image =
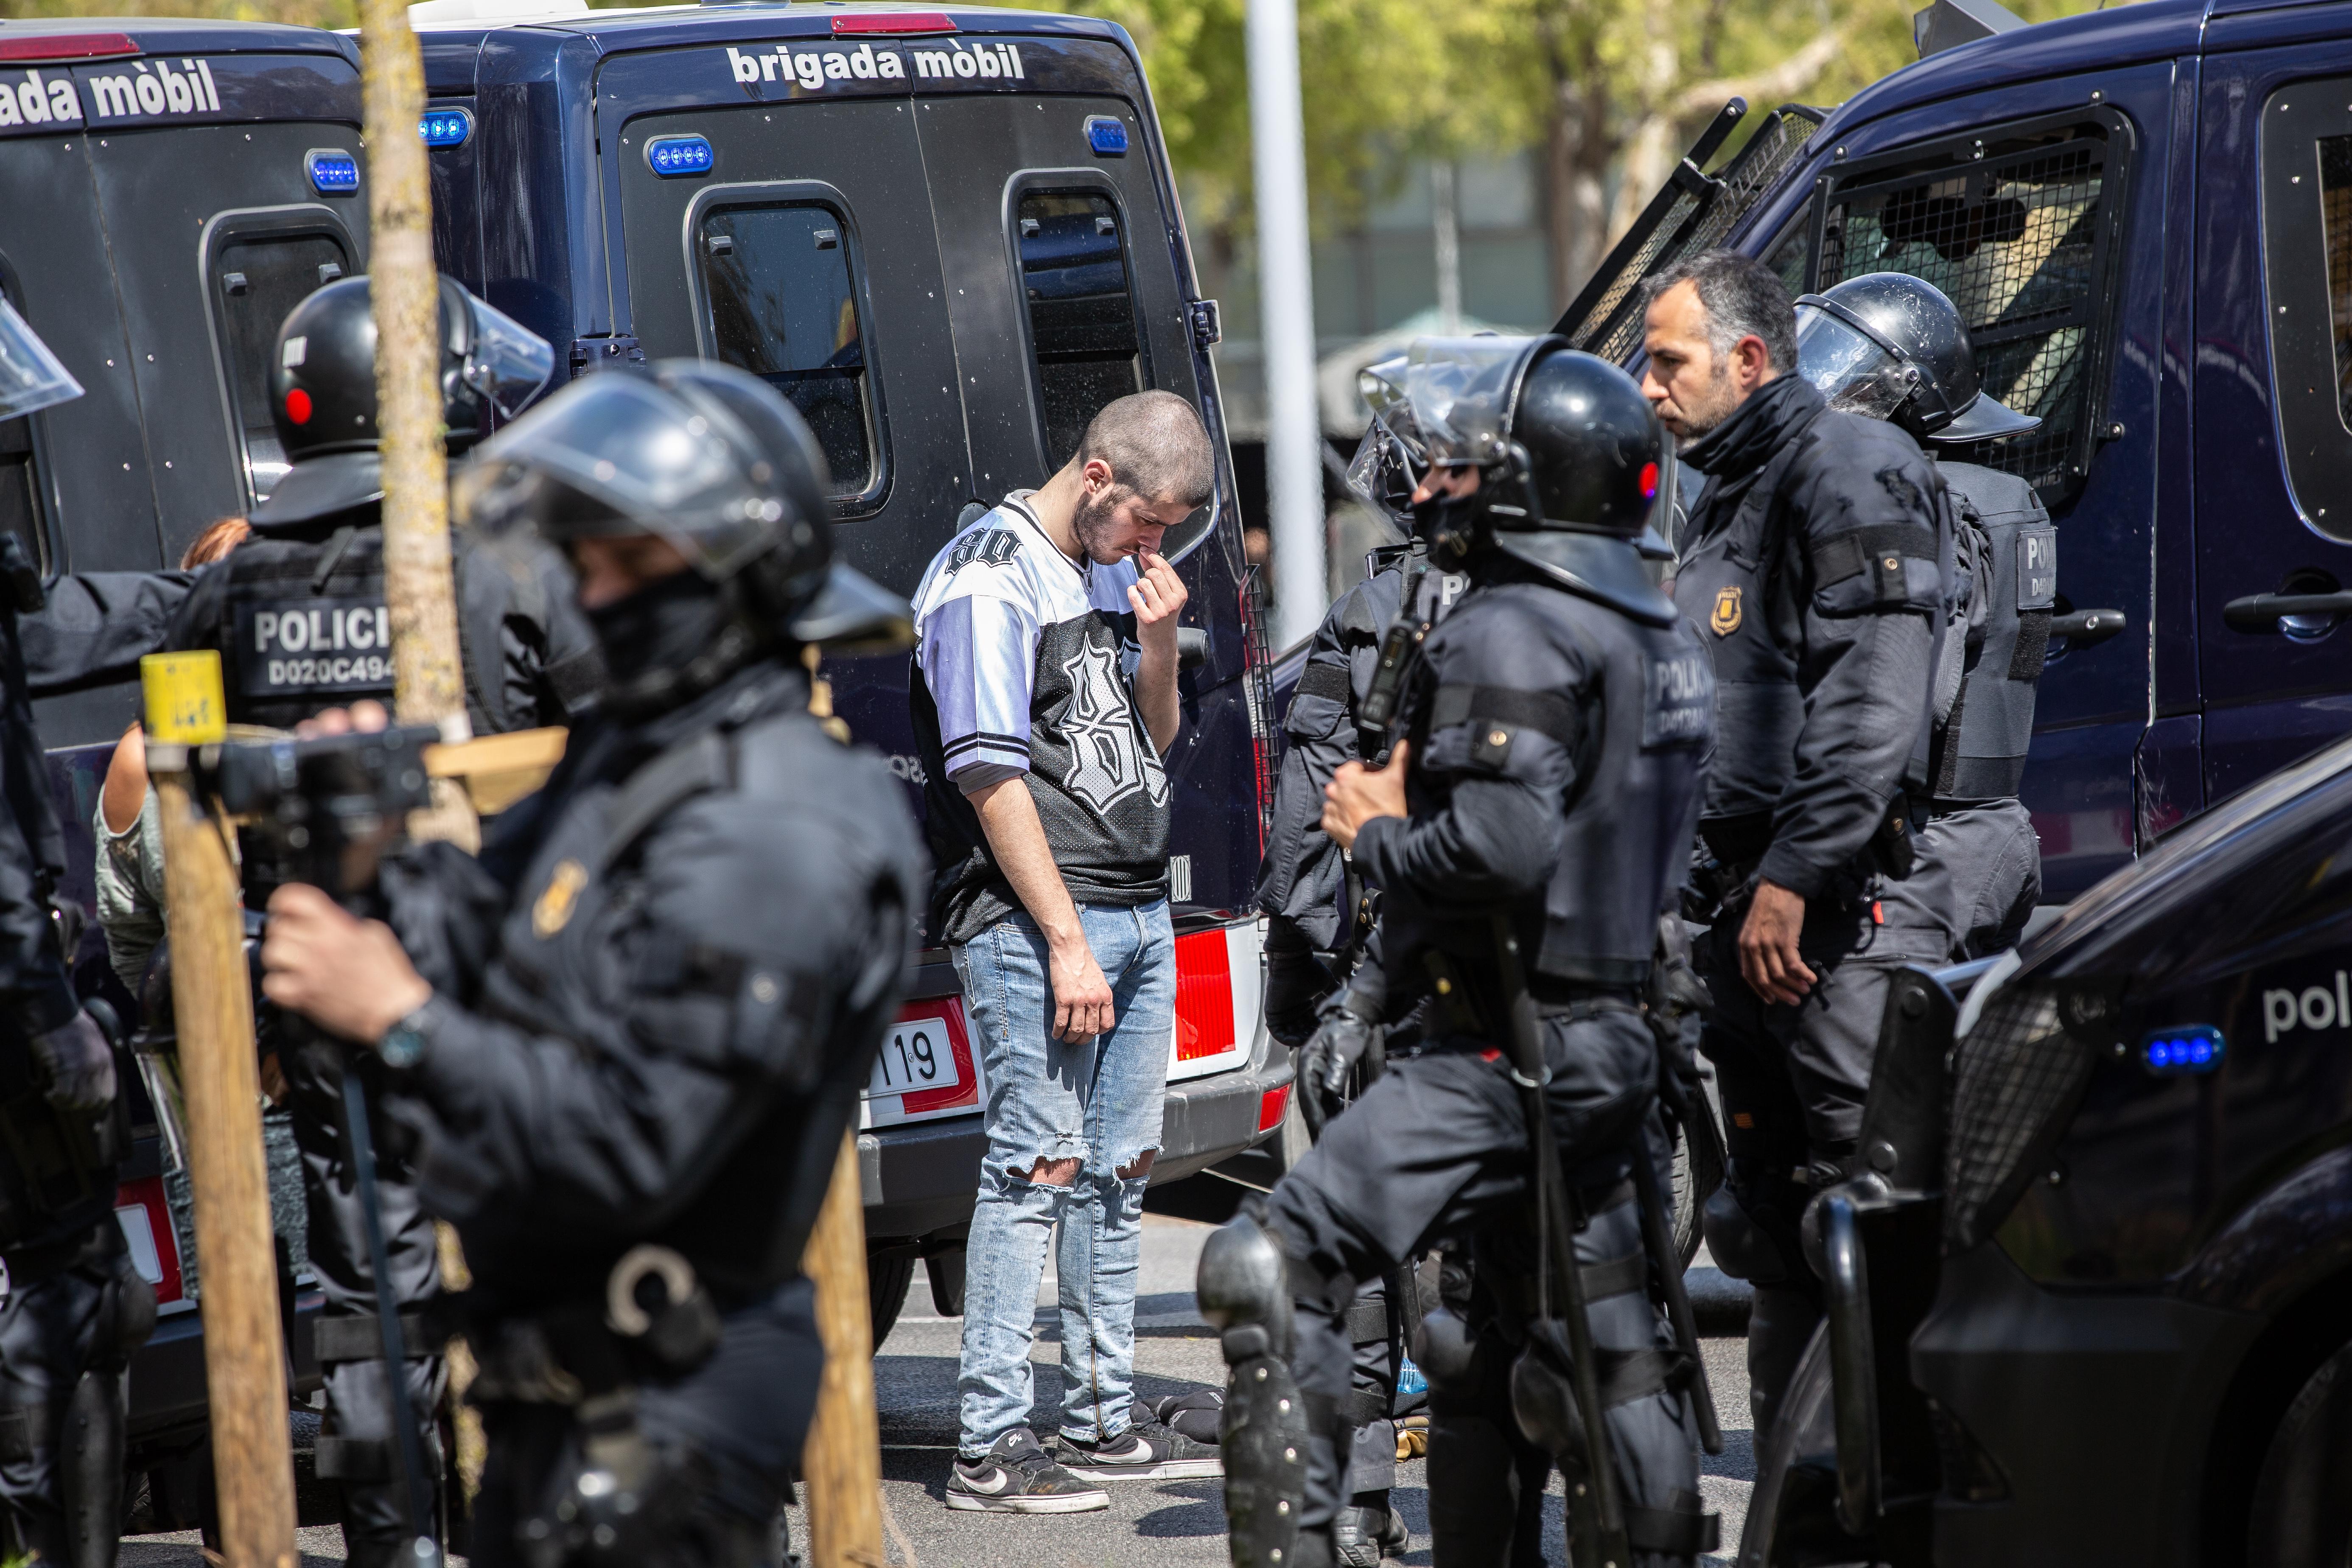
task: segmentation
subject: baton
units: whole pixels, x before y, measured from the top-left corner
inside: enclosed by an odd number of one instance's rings
[[[1633,1173],[1645,1245],[1658,1270],[1664,1303],[1675,1339],[1691,1362],[1691,1379],[1686,1390],[1704,1451],[1712,1457],[1723,1453],[1723,1438],[1696,1331],[1694,1315],[1666,1215],[1664,1202],[1653,1157],[1646,1121],[1636,1147]]]
[[[1560,1265],[1573,1380],[1591,1463],[1592,1486],[1604,1559],[1622,1564],[1632,1561],[1616,1488],[1613,1457],[1598,1390],[1597,1358],[1587,1311],[1585,1288],[1568,1221],[1567,1193],[1544,1091],[1548,1079],[1534,1005],[1522,970],[1517,936],[1507,915],[1497,912],[1493,919],[1499,966],[1509,1014],[1515,1068],[1512,1077],[1521,1087],[1536,1156],[1540,1236]]]
[[[396,1292],[393,1283],[364,1089],[353,1061],[345,1060],[341,1074],[350,1152],[369,1252],[396,1440],[396,1457],[405,1483],[411,1534],[408,1556],[418,1568],[439,1568],[444,1558],[429,1524],[433,1514],[431,1486],[425,1474],[423,1447],[405,1381],[405,1346]]]

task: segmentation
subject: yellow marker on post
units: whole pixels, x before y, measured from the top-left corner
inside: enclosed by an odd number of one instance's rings
[[[140,660],[147,738],[151,743],[188,746],[208,744],[225,741],[227,725],[219,652],[210,649],[146,655]]]
[[[194,651],[145,656],[141,668],[149,742],[147,758],[158,795],[163,825],[173,988],[187,1110],[187,1155],[202,1281],[205,1358],[223,1562],[230,1568],[296,1568],[295,1514],[283,1342],[260,1118],[258,1080],[238,880],[224,830],[205,817],[188,772],[188,748],[225,741],[227,727],[218,652]]]

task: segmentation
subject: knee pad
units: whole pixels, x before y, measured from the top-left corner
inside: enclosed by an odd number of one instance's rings
[[[1219,1424],[1232,1559],[1235,1568],[1296,1568],[1299,1543],[1298,1518],[1305,1500],[1308,1427],[1305,1405],[1288,1364],[1296,1342],[1285,1254],[1252,1211],[1246,1210],[1213,1235],[1204,1246],[1196,1275],[1196,1295],[1202,1315],[1220,1331],[1221,1350],[1230,1370],[1228,1389]]]

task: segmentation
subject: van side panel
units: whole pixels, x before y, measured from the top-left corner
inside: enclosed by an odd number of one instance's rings
[[[54,567],[74,570],[150,570],[157,563],[161,549],[142,429],[138,384],[111,280],[111,265],[95,177],[89,164],[92,140],[77,131],[63,136],[7,140],[0,163],[0,214],[41,215],[38,222],[11,221],[0,235],[0,286],[85,389],[83,396],[34,415]]]
[[[526,28],[501,28],[484,38],[475,97],[482,210],[508,216],[485,225],[482,269],[485,298],[553,344],[561,374],[573,339],[614,333],[614,308],[595,170],[596,130],[593,82],[598,50],[593,39]]]

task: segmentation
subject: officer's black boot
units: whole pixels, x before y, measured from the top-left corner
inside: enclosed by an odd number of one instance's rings
[[[78,1382],[68,1410],[59,1460],[68,1550],[66,1561],[75,1568],[115,1568],[120,1541],[127,1415],[127,1375],[119,1369],[86,1371]]]

